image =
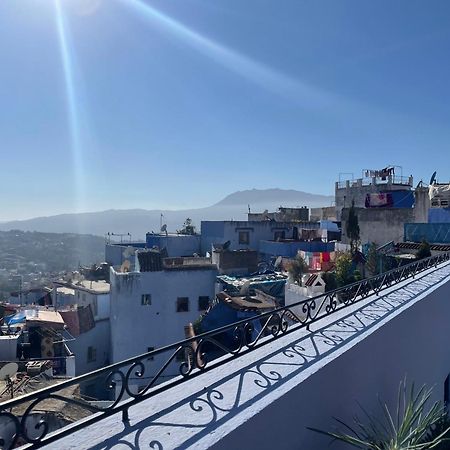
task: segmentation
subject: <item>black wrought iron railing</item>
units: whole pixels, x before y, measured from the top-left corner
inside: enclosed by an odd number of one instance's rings
[[[450,252],[420,260],[390,271],[349,285],[339,289],[255,316],[120,362],[109,366],[5,402],[0,405],[0,446],[6,450],[23,444],[27,448],[37,448],[52,442],[111,415],[122,412],[123,421],[128,421],[128,411],[131,406],[226,362],[302,327],[308,328],[319,319],[356,303],[391,286],[450,260]],[[45,412],[49,410],[49,402],[75,405],[89,412],[88,416],[58,430]],[[104,408],[74,395],[74,388],[93,381],[100,381],[113,399]],[[159,385],[167,373],[168,368],[178,365],[179,376]],[[147,377],[149,361],[154,363],[164,355],[163,363]],[[136,384],[141,384],[140,388],[136,390]]]

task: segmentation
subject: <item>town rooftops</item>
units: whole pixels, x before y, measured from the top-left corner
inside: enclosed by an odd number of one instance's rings
[[[152,272],[166,270],[194,270],[203,269],[216,270],[217,266],[211,262],[211,258],[201,257],[163,257],[160,251],[154,250],[146,250],[137,252],[138,266],[138,272]]]
[[[75,283],[55,282],[58,286],[58,293],[70,295],[74,294],[74,290],[79,290],[87,292],[94,294],[108,294],[110,291],[110,285],[107,281],[103,280],[96,281],[86,280],[81,280]]]

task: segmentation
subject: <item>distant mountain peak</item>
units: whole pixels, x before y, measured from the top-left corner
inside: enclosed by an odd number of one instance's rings
[[[272,204],[275,202],[280,202],[280,206],[303,206],[314,207],[319,205],[322,206],[327,206],[334,200],[334,196],[329,196],[309,193],[290,189],[288,190],[278,188],[260,189],[243,190],[235,192],[229,195],[213,206],[230,205],[255,204],[267,205]]]
[[[331,205],[335,197],[314,194],[293,190],[285,190],[278,188],[271,189],[255,189],[239,191],[229,195],[214,205],[208,207],[185,210],[150,210],[138,209],[120,210],[112,209],[104,211],[83,213],[64,214],[46,217],[38,217],[33,219],[0,223],[0,230],[8,230],[15,229],[27,231],[34,231],[58,233],[77,233],[104,236],[106,232],[123,233],[131,233],[134,239],[144,239],[146,231],[160,231],[161,212],[163,213],[164,221],[170,231],[180,228],[188,216],[199,229],[202,220],[247,220],[248,204],[253,212],[261,212],[265,210],[274,211],[280,206],[293,207],[302,206],[315,207]]]

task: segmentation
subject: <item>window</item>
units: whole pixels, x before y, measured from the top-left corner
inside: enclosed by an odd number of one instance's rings
[[[151,304],[151,294],[142,294],[141,299],[141,305],[146,306],[152,305]]]
[[[198,309],[199,311],[203,311],[207,309],[209,305],[209,296],[199,296],[198,301]]]
[[[150,352],[155,350],[155,347],[147,347],[147,352]],[[154,358],[155,357],[151,356],[147,359],[150,360],[154,360]]]
[[[96,360],[96,350],[94,347],[90,346],[88,347],[87,356],[87,361],[88,363],[97,361]]]
[[[275,231],[274,234],[274,240],[276,241],[285,239],[285,231]]]
[[[250,241],[249,236],[249,231],[239,231],[239,244],[244,245],[249,245]]]
[[[178,297],[177,300],[176,311],[179,312],[188,312],[189,310],[189,298],[187,297]]]

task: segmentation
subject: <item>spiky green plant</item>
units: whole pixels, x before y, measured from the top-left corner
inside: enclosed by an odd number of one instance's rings
[[[370,414],[360,405],[366,420],[366,424],[355,415],[353,427],[338,419],[334,419],[350,433],[342,432],[327,432],[315,429],[313,430],[321,433],[360,449],[367,450],[420,450],[436,448],[440,445],[450,442],[450,439],[445,438],[450,429],[448,425],[446,409],[441,402],[435,402],[427,409],[427,405],[432,393],[432,389],[428,389],[424,386],[415,394],[413,384],[408,392],[405,380],[400,383],[396,413],[392,415],[387,405],[379,400],[382,412],[381,419]],[[445,428],[439,427],[439,433],[433,432],[438,424],[446,423]]]

